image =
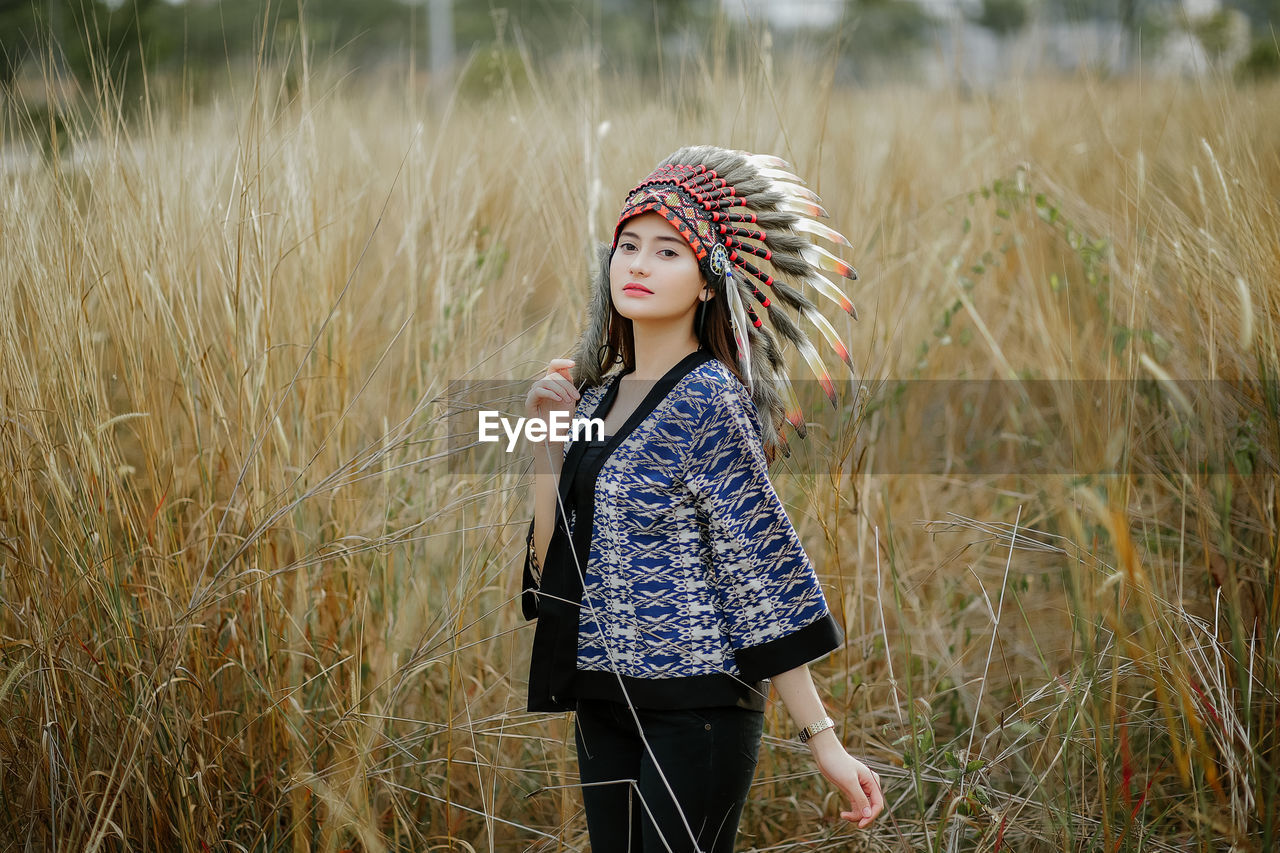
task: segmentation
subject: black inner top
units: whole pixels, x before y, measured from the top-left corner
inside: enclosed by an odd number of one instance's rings
[[[614,438],[611,434],[600,440],[588,440],[583,442],[586,446],[582,455],[582,461],[576,472],[571,488],[576,506],[580,513],[584,510],[586,491],[594,489],[594,479],[588,481],[587,472],[595,469],[602,465],[606,454],[606,445]]]

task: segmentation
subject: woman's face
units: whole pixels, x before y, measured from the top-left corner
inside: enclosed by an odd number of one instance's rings
[[[619,314],[637,323],[649,324],[662,322],[681,323],[690,330],[704,284],[700,268],[693,251],[676,230],[659,214],[651,212],[630,219],[624,224],[610,263],[610,284],[613,303]]]

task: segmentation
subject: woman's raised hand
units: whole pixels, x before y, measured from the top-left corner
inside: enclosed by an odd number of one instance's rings
[[[563,412],[572,415],[576,408],[580,395],[571,380],[570,370],[574,364],[573,360],[560,358],[551,360],[548,366],[546,374],[533,384],[526,398],[526,417],[549,421],[553,412]]]

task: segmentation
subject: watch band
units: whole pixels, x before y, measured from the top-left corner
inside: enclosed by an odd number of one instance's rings
[[[820,720],[814,723],[809,724],[800,730],[798,737],[801,743],[807,743],[812,737],[821,732],[835,727],[835,721],[827,715]]]

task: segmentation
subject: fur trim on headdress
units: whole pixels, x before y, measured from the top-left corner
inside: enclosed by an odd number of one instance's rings
[[[780,158],[700,145],[677,150],[629,194],[616,228],[613,244],[600,246],[599,264],[583,332],[575,353],[575,383],[585,387],[600,383],[608,366],[600,364],[601,345],[607,340],[611,304],[609,262],[623,222],[645,212],[659,212],[679,231],[694,251],[709,284],[727,288],[727,303],[738,350],[739,366],[758,409],[765,445],[786,447],[785,439],[777,433],[776,424],[785,418],[803,438],[805,434],[803,415],[790,383],[776,336],[751,306],[758,302],[776,333],[796,347],[835,405],[835,388],[813,343],[781,306],[791,308],[815,327],[852,371],[850,354],[831,325],[797,287],[806,285],[857,319],[851,301],[823,274],[823,270],[856,280],[855,269],[831,252],[813,243],[814,236],[838,246],[852,246],[842,235],[810,217],[827,217],[817,198]],[[770,263],[778,278],[758,266],[755,258]]]

